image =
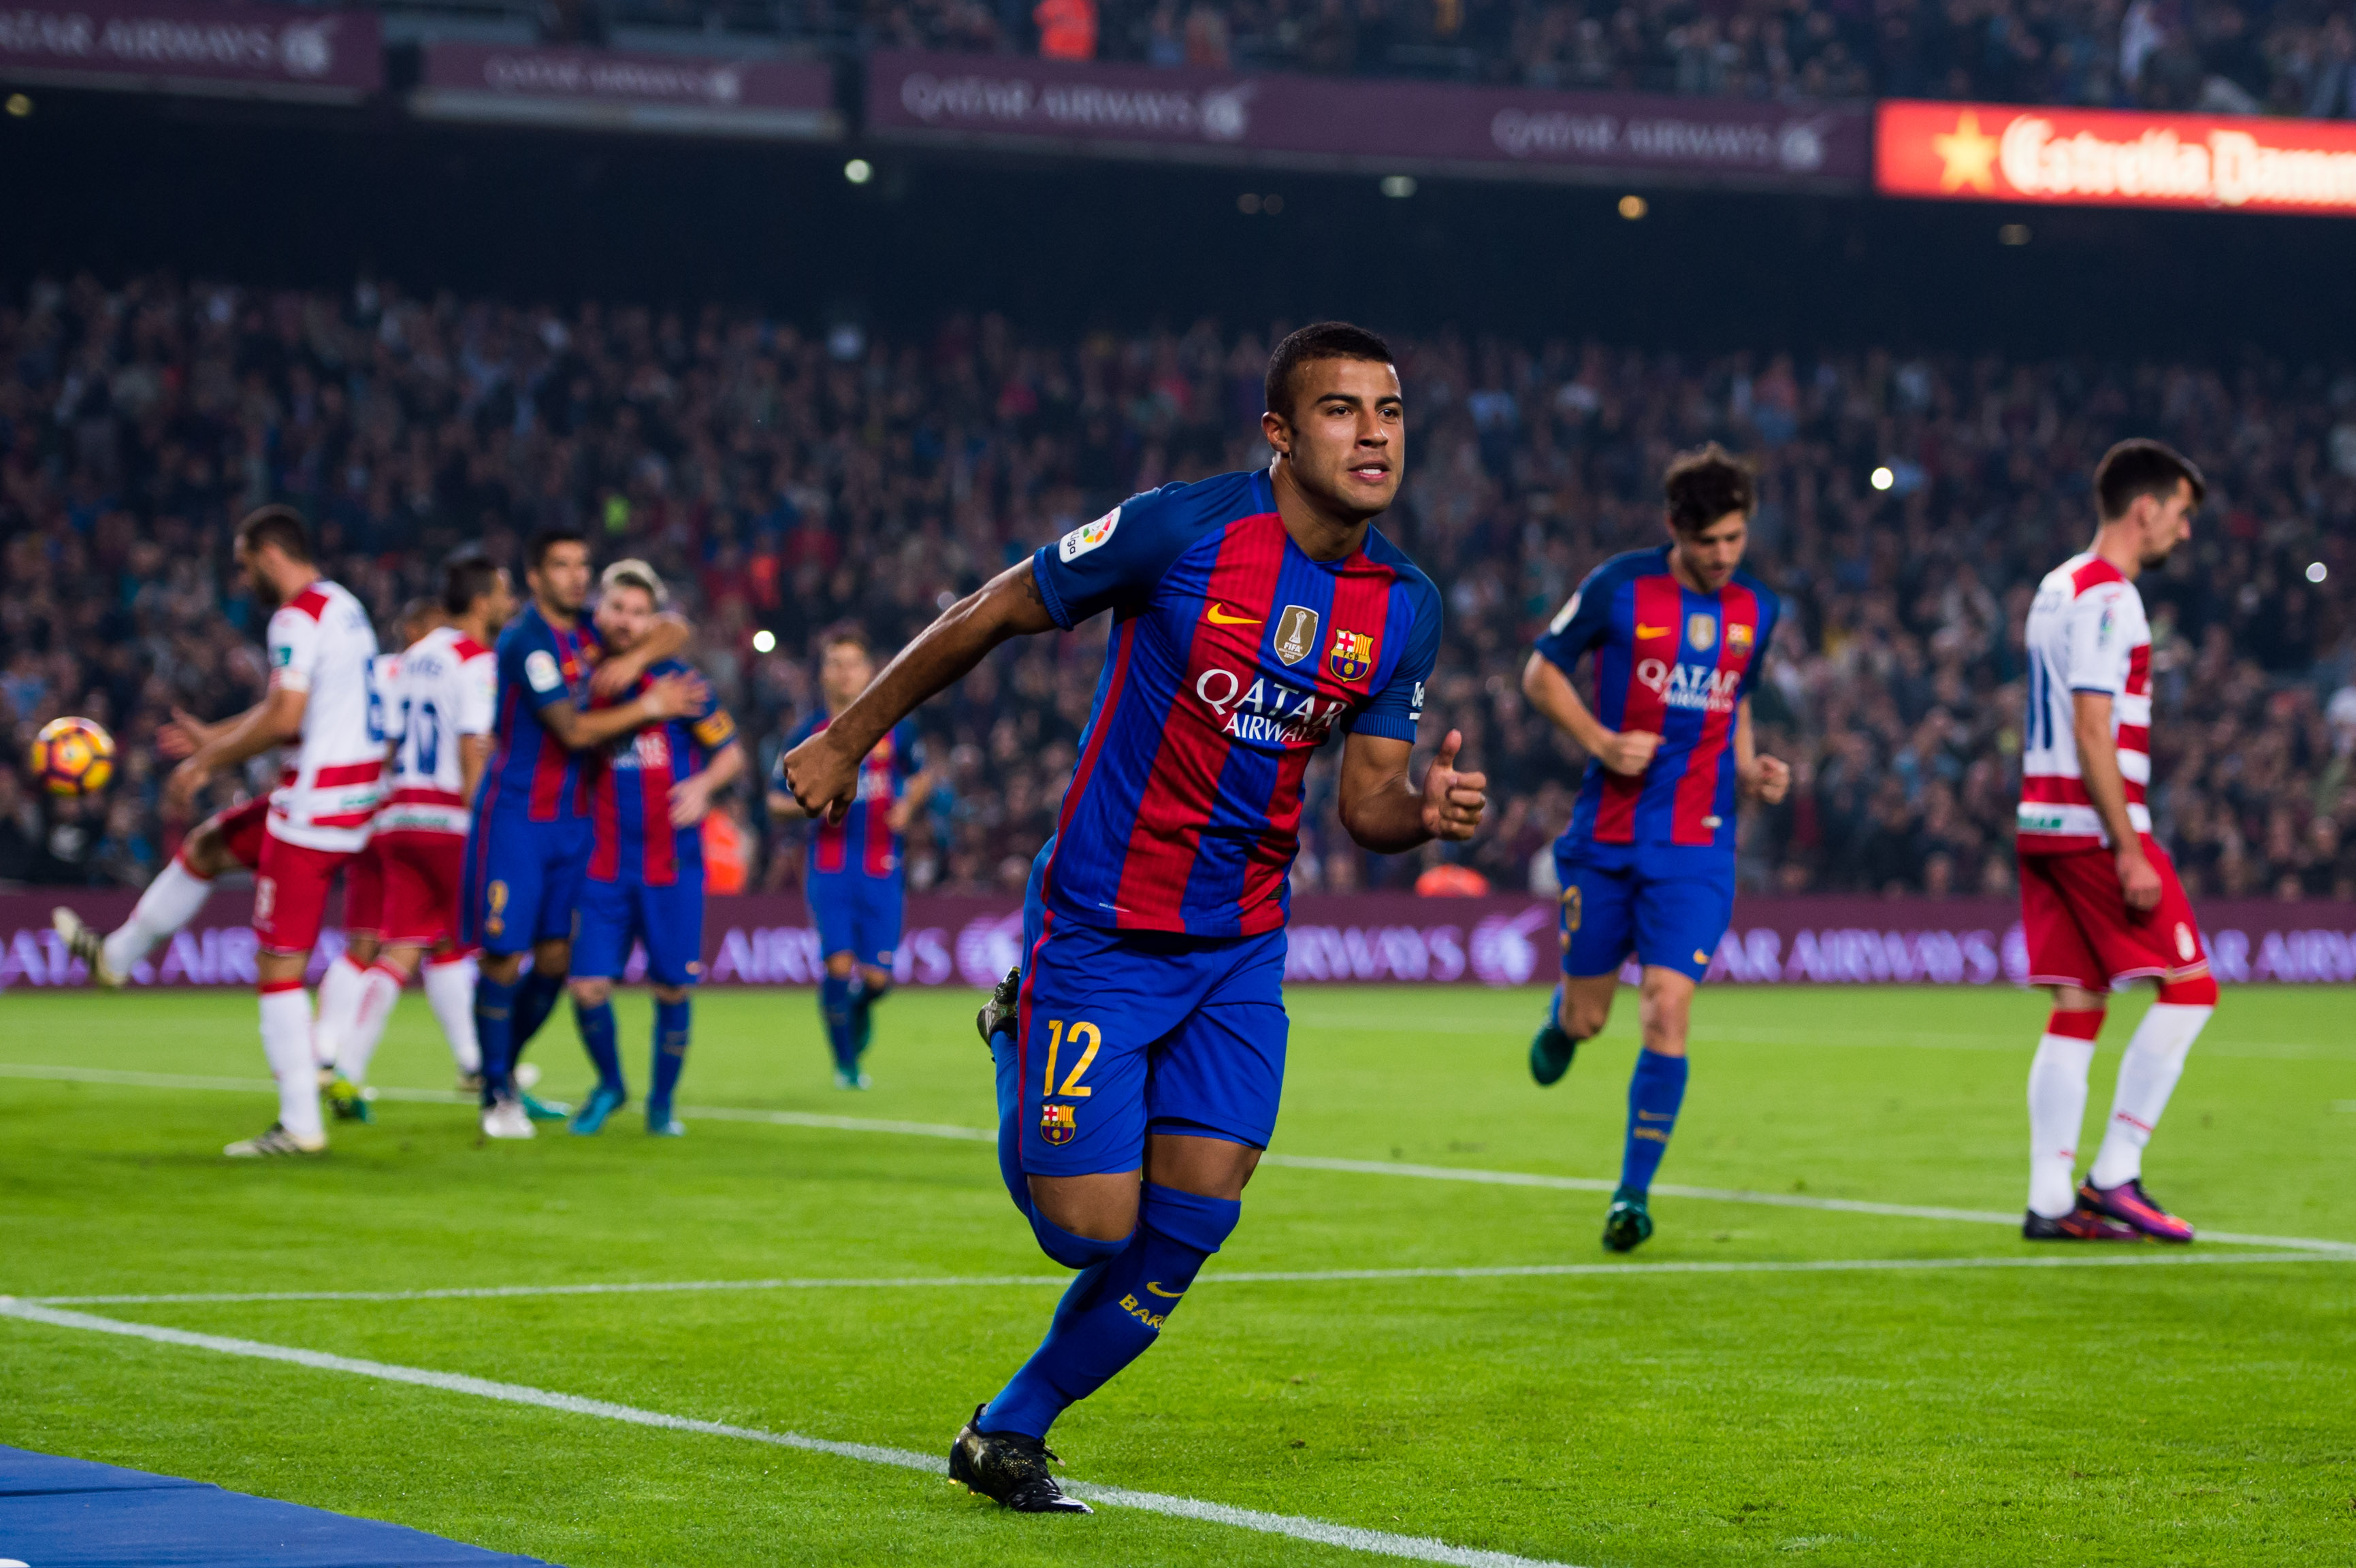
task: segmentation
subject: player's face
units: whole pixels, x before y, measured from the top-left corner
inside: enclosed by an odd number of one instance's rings
[[[1295,369],[1293,409],[1290,418],[1271,412],[1264,415],[1264,431],[1271,445],[1285,457],[1296,482],[1315,502],[1346,516],[1369,518],[1392,506],[1403,476],[1405,455],[1404,406],[1398,374],[1391,365],[1358,360],[1312,360]]]
[[[825,649],[822,657],[820,676],[822,692],[830,708],[839,708],[848,704],[863,690],[873,678],[873,667],[869,656],[854,643],[838,643]]]
[[[512,617],[518,608],[512,580],[508,571],[503,568],[498,571],[491,589],[483,601],[486,628],[488,633],[496,635]]]
[[[550,546],[538,568],[528,573],[528,582],[535,597],[569,616],[577,614],[587,600],[591,580],[589,555],[586,544],[565,541]]]
[[[2196,505],[2190,482],[2179,479],[2173,493],[2165,497],[2149,497],[2140,552],[2140,564],[2147,569],[2160,566],[2189,536]]]
[[[1728,514],[1708,527],[1689,535],[1672,531],[1679,561],[1705,592],[1715,592],[1726,586],[1739,567],[1747,544],[1747,516],[1739,510]]]
[[[280,596],[273,578],[287,558],[273,545],[265,545],[254,549],[241,545],[235,548],[235,560],[245,588],[264,604],[275,605]]]
[[[658,613],[651,597],[643,589],[619,585],[602,594],[594,615],[597,629],[612,651],[626,654],[647,635]]]

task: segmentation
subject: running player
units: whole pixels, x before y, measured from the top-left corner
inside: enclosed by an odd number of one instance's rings
[[[227,1146],[230,1157],[316,1154],[327,1147],[312,1043],[312,1016],[303,977],[320,930],[329,884],[361,848],[382,790],[382,749],[368,731],[367,676],[378,645],[369,615],[350,592],[323,578],[314,563],[302,519],[290,507],[265,506],[238,526],[235,557],[251,591],[277,605],[266,629],[271,691],[259,709],[228,731],[209,736],[168,778],[164,794],[167,808],[180,808],[212,774],[282,744],[296,746],[293,779],[273,793],[261,848],[253,913],[262,1043],[281,1095],[279,1119],[262,1135]]]
[[[1393,503],[1404,467],[1404,406],[1388,347],[1371,332],[1333,322],[1296,331],[1270,357],[1262,430],[1275,454],[1269,467],[1145,493],[1050,544],[952,608],[893,660],[863,694],[786,758],[787,786],[809,813],[839,821],[858,796],[862,760],[899,720],[1010,636],[1066,630],[1111,610],[1109,653],[1055,834],[1033,863],[1012,1027],[995,1035],[1001,1174],[1044,1251],[1078,1275],[1031,1360],[957,1435],[950,1476],[1020,1511],[1089,1512],[1055,1485],[1043,1440],[1053,1420],[1143,1352],[1238,1220],[1240,1195],[1274,1127],[1289,1027],[1281,1001],[1289,871],[1297,851],[1303,773],[1316,748],[1341,732],[1340,817],[1358,844],[1385,854],[1474,833],[1484,805],[1483,777],[1454,769],[1460,736],[1444,739],[1419,789],[1409,782],[1410,749],[1440,636],[1440,599],[1427,577],[1370,524]]]
[[[904,835],[934,788],[916,725],[904,719],[862,760],[856,795],[842,821],[813,820],[809,830],[805,879],[806,901],[819,934],[824,970],[819,989],[821,1011],[840,1089],[866,1089],[872,1083],[862,1064],[872,1029],[873,1007],[889,991],[904,923]],[[846,628],[829,635],[822,646],[819,683],[825,709],[806,720],[789,737],[768,797],[769,811],[782,820],[805,816],[785,784],[781,765],[786,753],[821,730],[864,688],[875,672],[864,634]]]
[[[701,976],[703,872],[701,827],[713,795],[744,773],[744,756],[733,720],[707,694],[699,708],[608,741],[584,763],[583,784],[589,796],[594,842],[582,890],[572,985],[581,1034],[600,1080],[570,1125],[573,1134],[594,1135],[627,1099],[610,994],[636,943],[643,943],[656,1003],[646,1127],[654,1136],[679,1136],[685,1129],[672,1114],[673,1095],[690,1042],[689,987]],[[595,624],[607,648],[625,656],[647,637],[664,604],[665,590],[654,570],[641,560],[611,564],[603,574]],[[666,658],[650,666],[639,684],[692,674],[683,664]]]
[[[380,693],[393,751],[388,797],[377,815],[370,838],[383,878],[380,948],[365,975],[369,995],[343,1041],[336,1098],[362,1083],[399,992],[423,965],[426,997],[447,1040],[463,1080],[479,1075],[480,1057],[474,1027],[472,955],[458,942],[459,905],[468,809],[490,753],[496,669],[489,645],[516,606],[509,575],[470,546],[445,562],[443,596],[433,607],[436,624],[404,649],[393,685]]]
[[[2193,1228],[2149,1197],[2141,1185],[2142,1154],[2218,996],[2196,918],[2166,851],[2149,835],[2150,633],[2135,580],[2182,544],[2205,493],[2205,480],[2190,460],[2154,440],[2121,442],[2103,457],[2094,478],[2099,528],[2091,546],[2044,578],[2027,619],[2028,692],[2017,842],[2030,984],[2050,988],[2055,1004],[2028,1080],[2033,1159],[2023,1236],[2039,1240],[2193,1240]],[[2158,996],[2136,1029],[2120,1065],[2108,1128],[2084,1180],[2072,1186],[2092,1058],[2109,992],[2127,980],[2155,980]]]
[[[1522,687],[1533,706],[1576,740],[1590,757],[1572,817],[1555,849],[1561,891],[1562,976],[1529,1052],[1530,1072],[1541,1086],[1561,1079],[1580,1042],[1605,1027],[1622,965],[1633,953],[1642,967],[1639,1003],[1643,1043],[1631,1081],[1622,1174],[1602,1230],[1606,1247],[1628,1253],[1653,1233],[1647,1197],[1680,1108],[1687,1076],[1687,1046],[1691,999],[1732,917],[1738,791],[1772,805],[1789,789],[1789,767],[1755,751],[1750,696],[1781,613],[1777,596],[1740,568],[1756,495],[1750,472],[1714,443],[1675,458],[1665,475],[1668,545],[1618,555],[1594,570],[1555,618],[1525,667]],[[1582,700],[1569,677],[1590,649],[1594,653],[1596,709]]]
[[[498,635],[494,749],[470,816],[465,860],[462,943],[482,949],[476,997],[476,1023],[483,1066],[483,1129],[489,1137],[529,1137],[531,1120],[561,1118],[556,1107],[528,1107],[514,1077],[516,1058],[552,1009],[568,976],[578,883],[590,851],[590,827],[579,784],[581,752],[694,708],[703,697],[700,681],[674,676],[653,681],[627,703],[585,713],[580,704],[589,694],[638,690],[647,667],[685,647],[689,628],[675,617],[661,617],[638,646],[605,663],[596,632],[581,619],[591,581],[588,547],[577,529],[545,528],[530,542],[527,581],[532,599]]]

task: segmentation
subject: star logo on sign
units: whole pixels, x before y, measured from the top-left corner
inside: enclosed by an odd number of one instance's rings
[[[1986,194],[1995,194],[1995,165],[2000,144],[1997,138],[1983,133],[1976,112],[1967,109],[1960,113],[1954,132],[1932,136],[1933,151],[1944,161],[1940,187],[1943,192],[1953,192],[1967,188]]]

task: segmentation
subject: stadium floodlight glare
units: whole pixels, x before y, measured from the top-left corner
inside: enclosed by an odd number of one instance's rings
[[[751,640],[751,645],[756,653],[765,655],[773,652],[776,645],[776,639],[773,632],[766,628],[755,632]]]
[[[1622,197],[1617,204],[1617,210],[1623,219],[1633,221],[1644,219],[1649,211],[1649,204],[1643,197],[1632,193]]]
[[[1411,176],[1395,175],[1384,177],[1378,186],[1384,196],[1397,199],[1404,199],[1415,196],[1419,184]]]
[[[1896,484],[1896,476],[1892,468],[1887,465],[1875,467],[1869,476],[1869,482],[1875,490],[1887,492]]]
[[[2031,229],[2028,225],[2015,222],[2000,226],[1997,231],[1997,239],[2001,244],[2011,247],[2025,246],[2030,242],[2032,236]]]
[[[8,95],[5,102],[6,113],[14,118],[26,118],[32,114],[34,108],[33,100],[23,92],[16,92]]]
[[[2328,574],[2328,566],[2319,560],[2310,563],[2306,570],[2305,576],[2309,582],[2319,584],[2326,581]]]
[[[856,186],[863,186],[871,181],[874,172],[872,164],[863,158],[852,158],[846,163],[843,168],[843,176],[848,182]]]

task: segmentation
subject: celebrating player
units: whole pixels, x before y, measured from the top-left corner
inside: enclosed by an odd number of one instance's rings
[[[995,1034],[1001,1174],[1046,1254],[1080,1272],[1031,1360],[957,1435],[950,1476],[1020,1511],[1088,1512],[1055,1483],[1043,1441],[1052,1421],[1143,1352],[1240,1216],[1239,1197],[1275,1125],[1288,1028],[1281,997],[1290,869],[1297,852],[1302,775],[1316,747],[1343,731],[1339,814],[1358,844],[1385,854],[1474,833],[1484,804],[1483,775],[1455,771],[1459,735],[1449,734],[1418,789],[1408,778],[1417,720],[1440,638],[1440,599],[1430,581],[1370,524],[1394,501],[1404,468],[1404,407],[1387,345],[1356,326],[1324,323],[1291,334],[1270,357],[1262,429],[1276,455],[1268,468],[1151,491],[1067,534],[948,610],[784,763],[787,786],[807,812],[840,822],[859,794],[862,758],[907,714],[1010,636],[1072,628],[1111,609],[1109,653],[1055,833],[1033,864],[1011,1029]]]
[[[1776,596],[1740,567],[1755,496],[1751,473],[1714,443],[1676,457],[1665,475],[1668,545],[1619,555],[1595,569],[1558,614],[1526,666],[1522,685],[1533,706],[1575,739],[1590,757],[1572,817],[1555,848],[1561,891],[1562,976],[1529,1051],[1530,1072],[1541,1086],[1561,1079],[1578,1045],[1606,1024],[1622,966],[1633,952],[1642,967],[1639,1003],[1643,1044],[1631,1082],[1622,1175],[1607,1214],[1602,1241],[1613,1251],[1628,1253],[1652,1234],[1648,1190],[1668,1143],[1687,1085],[1687,1038],[1692,997],[1732,916],[1737,790],[1772,804],[1789,789],[1789,767],[1755,751],[1750,695],[1781,612]],[[1582,701],[1569,676],[1592,649],[1598,712]]]
[[[805,898],[819,931],[824,967],[819,1003],[841,1089],[866,1089],[871,1081],[861,1066],[872,1029],[872,1008],[891,988],[904,912],[904,836],[934,787],[915,723],[904,719],[862,760],[855,795],[841,821],[812,820],[807,854]],[[804,816],[784,782],[783,756],[830,723],[874,677],[872,656],[863,634],[847,629],[828,635],[821,650],[820,688],[825,707],[790,734],[768,796],[769,811],[782,820]]]
[[[361,848],[382,790],[382,750],[368,731],[367,675],[378,645],[367,612],[348,592],[323,578],[314,563],[302,519],[291,507],[269,505],[246,517],[236,532],[236,559],[251,591],[277,605],[266,629],[271,688],[264,702],[227,731],[209,735],[166,782],[166,804],[184,810],[189,798],[213,773],[283,744],[296,746],[293,778],[273,793],[260,851],[254,905],[262,1038],[280,1094],[280,1118],[262,1135],[227,1146],[230,1157],[316,1154],[327,1147],[311,1040],[313,1017],[303,978],[321,925],[329,883]]]
[[[380,693],[393,751],[388,798],[379,810],[369,840],[382,876],[380,946],[364,977],[368,992],[343,1040],[331,1096],[366,1105],[357,1093],[401,990],[423,965],[425,994],[464,1078],[479,1074],[470,955],[457,941],[462,869],[469,807],[490,752],[496,668],[489,645],[516,605],[508,573],[471,547],[448,560],[434,625],[403,650],[392,685]]]
[[[571,938],[580,880],[590,852],[590,827],[579,782],[581,752],[696,708],[704,694],[700,681],[676,675],[642,684],[647,667],[686,645],[689,628],[675,617],[660,616],[637,647],[603,662],[596,632],[581,620],[591,580],[588,546],[577,529],[543,528],[529,545],[527,581],[532,599],[498,636],[495,746],[469,818],[465,860],[462,943],[483,950],[476,994],[476,1024],[483,1066],[483,1131],[491,1137],[530,1137],[532,1118],[514,1080],[515,1059],[552,1010],[569,976]],[[591,692],[608,694],[637,690],[632,700],[588,713],[579,704]],[[533,959],[529,976],[521,968],[526,953]]]
[[[583,783],[590,800],[594,845],[582,887],[572,987],[582,1037],[600,1080],[570,1125],[573,1134],[594,1135],[627,1099],[610,994],[637,941],[644,944],[655,1001],[655,1023],[646,1121],[648,1133],[676,1137],[685,1130],[672,1114],[672,1097],[689,1048],[691,1010],[687,989],[701,976],[703,872],[701,827],[714,794],[742,774],[744,761],[733,720],[707,693],[698,708],[610,741],[584,762]],[[606,648],[625,656],[648,637],[665,602],[663,584],[644,561],[624,560],[606,568],[594,619]],[[685,665],[665,658],[650,665],[631,697],[659,679],[692,676]]]
[[[2051,988],[2055,1004],[2028,1080],[2033,1158],[2023,1235],[2033,1240],[2193,1240],[2193,1228],[2149,1197],[2141,1185],[2141,1158],[2194,1042],[2219,1000],[2197,921],[2167,853],[2149,835],[2150,633],[2135,579],[2161,564],[2188,536],[2206,483],[2192,463],[2157,441],[2121,442],[2103,457],[2094,478],[2099,526],[2093,544],[2044,578],[2027,618],[2028,691],[2017,841],[2030,983]],[[2072,1186],[2092,1060],[2109,991],[2124,980],[2156,980],[2158,995],[2126,1048],[2106,1133],[2083,1182]]]

